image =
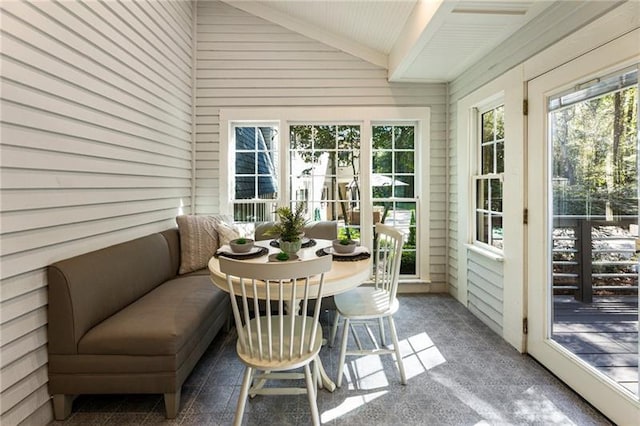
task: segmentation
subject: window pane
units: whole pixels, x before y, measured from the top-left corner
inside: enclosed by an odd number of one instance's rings
[[[236,169],[236,174],[240,175],[243,174],[253,174],[257,171],[255,170],[256,162],[256,155],[254,152],[246,153],[242,153],[238,152],[236,155],[236,161],[235,165]]]
[[[416,249],[403,249],[402,254],[400,270],[400,274],[412,275],[416,274]]]
[[[310,148],[312,143],[312,126],[295,125],[290,127],[290,143],[292,149],[299,149]]]
[[[391,198],[392,194],[392,187],[390,186],[373,186],[372,189],[373,198]]]
[[[360,126],[338,126],[338,132],[337,136],[338,142],[338,149],[347,150],[355,150],[359,151],[360,147]]]
[[[414,196],[414,176],[397,176],[393,183],[394,189],[394,196],[404,198],[410,198]]]
[[[489,195],[488,190],[487,179],[478,179],[476,182],[476,192],[477,196],[476,203],[476,208],[479,209],[488,210]]]
[[[254,175],[249,177],[236,177],[235,182],[235,199],[251,199],[256,197],[256,183]]]
[[[313,148],[317,150],[321,150],[336,149],[336,126],[314,126],[315,132],[314,144]]]
[[[414,159],[415,155],[413,151],[403,151],[399,152],[395,152],[395,173],[414,173]]]
[[[496,168],[495,172],[498,173],[503,173],[504,171],[504,143],[502,142],[497,142],[496,145]]]
[[[494,144],[490,144],[482,146],[482,165],[481,174],[489,174],[494,173]]]
[[[481,140],[483,143],[493,141],[494,139],[494,110],[490,110],[482,114],[482,138]]]
[[[379,151],[373,153],[372,159],[373,165],[372,169],[373,173],[392,173],[392,152],[388,151]]]
[[[476,240],[485,243],[489,243],[488,233],[489,221],[489,214],[480,212],[476,213]]]
[[[503,249],[503,233],[502,220],[502,216],[496,215],[491,215],[491,226],[492,230],[491,237],[491,245],[499,249]]]
[[[235,130],[236,150],[256,150],[256,127],[236,127]]]
[[[392,149],[392,126],[373,126],[372,131],[373,145],[373,149]]]
[[[496,129],[495,128],[496,132],[495,139],[498,140],[504,139],[504,106],[501,106],[495,109],[496,121],[495,125]]]
[[[414,126],[394,126],[395,145],[395,149],[414,149]]]
[[[490,179],[491,191],[491,211],[496,212],[502,212],[502,182],[498,179]]]

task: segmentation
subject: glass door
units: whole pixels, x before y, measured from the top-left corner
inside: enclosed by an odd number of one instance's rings
[[[616,67],[601,69],[602,57],[630,54],[619,50],[609,53],[606,46],[530,82],[529,81],[528,182],[529,215],[528,246],[528,299],[529,319],[528,352],[615,422],[621,424],[635,424],[640,408],[638,396],[638,257],[634,244],[638,236],[638,59],[622,61]]]

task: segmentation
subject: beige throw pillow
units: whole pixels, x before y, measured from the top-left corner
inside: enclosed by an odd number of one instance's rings
[[[180,235],[181,258],[179,274],[182,274],[205,268],[219,246],[218,234],[216,229],[217,221],[213,218],[209,216],[181,215],[176,218]]]
[[[236,239],[240,237],[240,233],[238,228],[231,224],[224,221],[218,221],[216,230],[217,230],[219,238],[219,246],[228,245],[230,241]]]

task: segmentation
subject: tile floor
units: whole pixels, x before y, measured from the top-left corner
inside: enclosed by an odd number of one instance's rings
[[[549,425],[553,424],[594,425],[610,425],[609,421],[531,358],[520,354],[484,325],[455,300],[447,295],[401,295],[401,311],[395,316],[408,380],[407,386],[400,385],[398,373],[390,355],[351,359],[342,388],[332,393],[323,390],[318,393],[318,405],[323,424],[368,425]],[[75,401],[72,415],[64,422],[55,422],[51,425],[87,425],[102,424],[125,425],[147,424],[224,425],[232,424],[243,368],[235,354],[235,333],[219,334],[183,386],[180,414],[173,420],[165,420],[161,395],[82,395]],[[306,395],[273,397],[259,396],[247,403],[244,418],[245,425],[310,425]],[[333,379],[337,368],[338,348],[324,347],[321,352],[322,362]]]

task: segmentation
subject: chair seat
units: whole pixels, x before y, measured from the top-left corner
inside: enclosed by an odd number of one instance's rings
[[[240,341],[237,342],[237,349],[238,355],[244,364],[259,370],[268,370],[273,371],[288,370],[300,367],[310,362],[319,353],[322,343],[322,329],[319,325],[316,329],[316,333],[313,347],[301,356],[294,356],[290,360],[285,356],[284,360],[279,361],[275,355],[280,345],[280,338],[278,334],[280,318],[275,316],[271,318],[273,337],[269,342],[267,331],[269,319],[265,317],[260,317],[260,325],[262,332],[262,358],[256,347],[253,354],[247,351],[243,351]],[[294,353],[299,352],[298,348],[302,341],[309,342],[314,320],[312,317],[307,317],[307,320],[304,332],[302,331],[303,321],[298,317],[295,322],[292,344],[294,345]],[[289,337],[291,330],[288,316],[285,316],[283,329],[284,339],[284,353],[286,354],[290,347]],[[253,337],[257,339],[257,321],[254,317],[250,322]],[[274,355],[270,361],[269,357],[269,347]],[[247,333],[248,326],[245,324],[244,328]]]
[[[377,318],[383,316],[393,315],[398,309],[399,305],[398,300],[394,297],[393,302],[389,303],[389,293],[385,290],[362,286],[334,296],[337,311],[341,315],[353,319],[363,319]]]

